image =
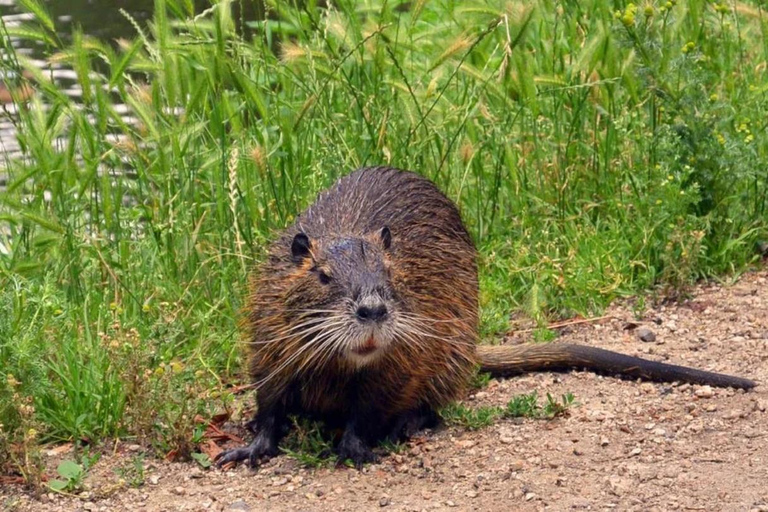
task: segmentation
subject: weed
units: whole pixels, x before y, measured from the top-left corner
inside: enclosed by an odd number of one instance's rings
[[[484,406],[477,408],[472,408],[460,403],[455,403],[440,409],[440,415],[445,422],[450,425],[456,425],[471,430],[475,430],[486,427],[494,423],[502,414],[502,409],[498,407],[492,407]]]
[[[403,452],[407,449],[407,445],[405,442],[397,441],[394,442],[390,440],[386,439],[378,444],[386,453],[393,453],[398,454]]]
[[[473,389],[481,389],[486,387],[489,383],[492,377],[490,373],[486,372],[476,371],[474,374],[470,383],[470,387]]]
[[[142,486],[145,481],[145,468],[144,463],[145,455],[142,453],[132,455],[130,462],[127,464],[115,469],[120,478],[126,482],[130,487],[137,488]]]
[[[303,465],[309,467],[319,467],[333,464],[338,460],[332,450],[332,441],[328,438],[322,423],[300,418],[292,417],[293,428],[281,445],[280,449],[288,456],[295,459]]]
[[[548,418],[553,418],[559,416],[565,415],[568,413],[568,409],[575,404],[573,393],[568,392],[561,396],[561,401],[559,402],[547,392],[547,401],[542,410],[544,416]]]
[[[535,342],[550,342],[554,340],[558,337],[558,333],[554,330],[545,327],[541,327],[536,329],[532,332],[532,337]]]
[[[570,407],[575,405],[574,396],[570,392],[563,394],[560,403],[548,392],[546,402],[543,406],[539,404],[536,391],[528,394],[518,395],[509,401],[504,411],[504,417],[513,417],[540,418],[550,419],[567,414]]]
[[[201,467],[204,469],[208,469],[212,466],[212,462],[207,454],[201,453],[192,453],[191,456],[194,461]]]
[[[82,485],[82,481],[86,474],[86,472],[82,466],[71,460],[65,460],[58,465],[56,472],[63,479],[57,479],[51,480],[48,484],[51,489],[55,491],[66,492],[70,492],[80,490]]]
[[[504,412],[505,416],[510,417],[524,417],[533,418],[538,417],[540,409],[536,392],[533,392],[529,394],[518,395],[509,401]]]

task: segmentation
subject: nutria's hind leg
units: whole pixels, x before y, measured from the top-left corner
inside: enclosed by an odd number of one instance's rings
[[[255,468],[261,463],[279,454],[278,443],[283,434],[286,417],[284,408],[279,406],[273,407],[260,407],[258,412],[248,424],[249,429],[255,434],[253,441],[246,447],[235,448],[220,453],[215,459],[216,465],[220,467],[227,463],[247,460],[250,467]]]
[[[402,415],[396,419],[391,430],[386,437],[386,440],[394,443],[397,442],[407,440],[421,430],[437,426],[439,422],[439,416],[432,407],[424,406],[408,412]]]

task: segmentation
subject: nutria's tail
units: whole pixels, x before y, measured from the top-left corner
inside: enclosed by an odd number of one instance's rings
[[[477,353],[482,371],[489,372],[494,375],[505,376],[533,371],[564,370],[582,368],[602,373],[666,382],[678,381],[697,384],[748,389],[755,387],[757,383],[748,379],[647,360],[594,347],[560,343],[548,343],[546,344],[527,344],[515,346],[477,346]]]

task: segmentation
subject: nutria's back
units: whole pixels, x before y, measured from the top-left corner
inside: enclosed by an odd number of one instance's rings
[[[392,245],[395,252],[415,251],[420,255],[428,255],[430,248],[437,249],[441,255],[447,249],[453,252],[467,252],[474,262],[475,248],[463,224],[457,207],[429,180],[415,173],[384,167],[376,167],[358,170],[339,180],[330,188],[319,194],[315,203],[299,216],[294,226],[310,236],[322,236],[338,234],[353,235],[362,235],[375,232],[385,226],[389,226],[394,238],[402,243]],[[295,233],[295,229],[288,230]]]

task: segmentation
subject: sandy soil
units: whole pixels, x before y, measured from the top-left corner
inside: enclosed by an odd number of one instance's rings
[[[87,476],[87,494],[72,498],[49,493],[35,500],[18,487],[0,488],[0,509],[21,511],[44,510],[236,511],[277,510],[523,510],[689,510],[768,511],[768,271],[746,275],[734,286],[701,285],[690,302],[650,309],[641,324],[656,333],[655,342],[642,342],[626,325],[634,319],[630,310],[619,305],[606,312],[612,317],[599,323],[570,326],[562,332],[561,340],[589,344],[632,354],[745,376],[765,384],[750,392],[627,381],[581,372],[562,374],[534,374],[504,381],[493,380],[488,387],[467,398],[468,405],[505,404],[514,395],[537,390],[540,396],[573,392],[578,403],[567,416],[553,420],[499,420],[492,426],[475,432],[453,427],[427,432],[410,442],[404,452],[391,455],[359,472],[351,469],[302,469],[297,462],[282,455],[255,471],[240,466],[231,471],[203,470],[193,463],[173,463],[146,460],[145,485],[133,489],[120,484],[114,468],[124,466],[138,446],[120,445],[113,455],[105,455]],[[52,469],[64,453],[50,459]]]

